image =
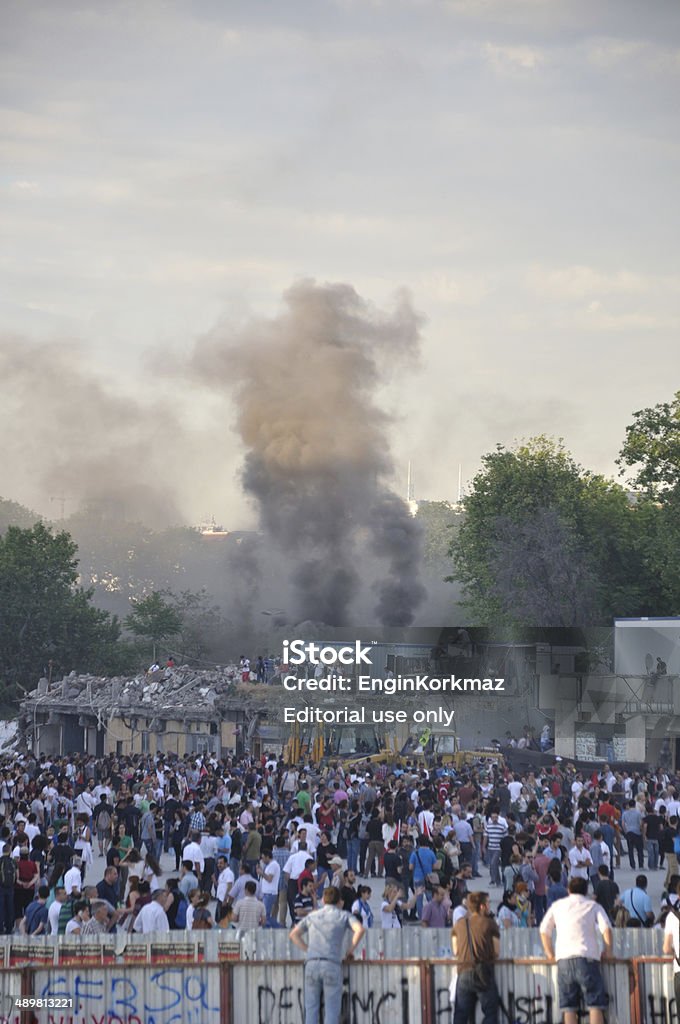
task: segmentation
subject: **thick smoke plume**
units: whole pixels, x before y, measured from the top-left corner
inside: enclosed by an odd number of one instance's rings
[[[286,292],[284,312],[275,319],[254,323],[234,335],[218,329],[198,344],[192,366],[204,384],[217,389],[231,388],[237,407],[236,426],[247,452],[242,475],[244,488],[257,502],[261,528],[271,543],[287,557],[286,573],[295,593],[295,617],[338,625],[351,624],[353,607],[362,587],[373,586],[379,597],[374,612],[380,625],[409,625],[425,594],[419,581],[420,533],[404,502],[397,498],[385,483],[393,467],[387,437],[389,419],[376,403],[376,393],[390,371],[417,355],[420,320],[404,295],[390,314],[375,310],[347,284],[319,285],[306,280]],[[366,580],[365,551],[379,558],[379,575]]]

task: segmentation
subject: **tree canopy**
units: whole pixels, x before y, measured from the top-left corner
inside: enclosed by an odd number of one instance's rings
[[[146,640],[153,646],[170,641],[178,637],[182,628],[182,618],[174,604],[167,600],[167,592],[154,591],[148,596],[131,600],[132,611],[126,618],[124,623],[126,628],[137,637]]]
[[[633,422],[626,428],[626,438],[617,462],[624,473],[626,468],[636,468],[631,484],[644,490],[650,497],[666,499],[676,496],[680,486],[680,391],[677,391],[672,402],[656,404],[656,406],[639,410],[633,414]]]
[[[55,533],[41,522],[27,529],[11,525],[0,539],[0,678],[10,696],[18,685],[31,689],[51,663],[54,674],[74,670],[100,672],[115,671],[125,666],[125,650],[118,645],[121,629],[117,618],[91,605],[92,592],[78,586],[77,549],[69,535],[63,532]]]
[[[624,488],[580,467],[560,442],[541,435],[511,449],[500,446],[484,457],[482,470],[475,478],[465,505],[465,516],[457,539],[452,546],[456,579],[463,583],[468,606],[479,623],[555,625],[585,625],[610,621],[615,615],[654,614],[662,595],[651,564],[648,545],[649,515],[633,507]]]
[[[638,501],[639,516],[646,521],[646,556],[660,591],[660,614],[673,615],[680,614],[680,390],[671,401],[635,412],[618,460],[623,475],[628,468],[634,471],[629,483],[643,491]]]

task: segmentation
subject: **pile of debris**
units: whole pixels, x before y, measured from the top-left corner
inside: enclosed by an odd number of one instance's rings
[[[36,689],[27,694],[27,702],[34,702],[45,707],[65,703],[94,712],[127,708],[151,706],[156,710],[178,708],[213,709],[220,700],[235,696],[237,683],[240,679],[240,671],[237,665],[218,666],[208,669],[198,669],[186,666],[161,669],[132,677],[100,677],[92,675],[79,675],[73,672],[58,681],[50,683],[46,678],[40,680]]]

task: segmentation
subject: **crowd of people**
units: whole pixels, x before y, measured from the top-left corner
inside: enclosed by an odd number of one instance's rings
[[[0,766],[0,927],[3,933],[87,935],[122,929],[145,933],[175,930],[279,928],[290,925],[298,942],[306,930],[302,923],[320,908],[346,912],[360,928],[452,928],[461,949],[471,920],[486,906],[495,931],[554,923],[558,903],[576,896],[599,908],[609,927],[667,927],[669,950],[677,937],[680,839],[680,786],[661,770],[640,775],[613,772],[607,764],[589,776],[562,762],[542,771],[514,772],[501,760],[461,768],[383,762],[359,769],[332,765],[286,766],[280,758],[172,758],[167,756],[49,757],[20,756]],[[649,872],[665,871],[665,892],[656,908],[647,892]],[[615,875],[624,857],[638,874],[634,885],[620,891]],[[493,898],[481,891],[486,875]]]
[[[343,906],[369,927],[397,928],[412,922],[428,927],[448,927],[465,908],[469,883],[488,869],[491,888],[498,889],[497,918],[502,928],[539,926],[549,906],[566,895],[569,878],[582,878],[615,926],[640,927],[661,924],[677,898],[680,802],[671,778],[659,772],[644,777],[613,773],[607,764],[588,778],[566,766],[521,776],[494,764],[462,770],[381,764],[362,772],[331,766],[287,767],[274,756],[248,760],[80,757],[20,759],[0,772],[0,923],[7,934],[22,924],[29,934],[53,929],[38,907],[60,902],[74,911],[70,931],[93,932],[92,898],[108,903],[109,925],[144,930],[163,919],[157,912],[140,913],[151,903],[166,910],[169,928],[226,926],[279,927],[295,923],[318,905],[326,885],[340,889]],[[659,908],[653,908],[647,892],[647,872],[665,870],[665,895]],[[639,873],[635,886],[620,893],[614,876],[623,856]],[[106,867],[95,896],[87,879],[95,858],[106,858]],[[162,852],[174,855],[174,877],[163,880]],[[381,897],[379,913],[374,912],[374,893]]]

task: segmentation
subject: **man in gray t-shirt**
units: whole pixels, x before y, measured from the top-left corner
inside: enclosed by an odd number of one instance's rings
[[[304,993],[305,1007],[305,1024],[319,1024],[320,995],[323,989],[325,1007],[324,1024],[339,1024],[342,994],[342,962],[352,958],[354,950],[363,937],[365,929],[356,918],[340,908],[342,897],[338,888],[329,885],[324,891],[322,908],[307,915],[292,929],[289,936],[292,942],[305,953]],[[345,940],[351,932],[350,947],[344,955]]]
[[[628,804],[627,809],[623,811],[622,818],[622,829],[627,841],[630,869],[635,870],[635,853],[637,850],[639,870],[644,867],[643,856],[642,817],[640,812],[637,808],[634,800],[630,800]]]

